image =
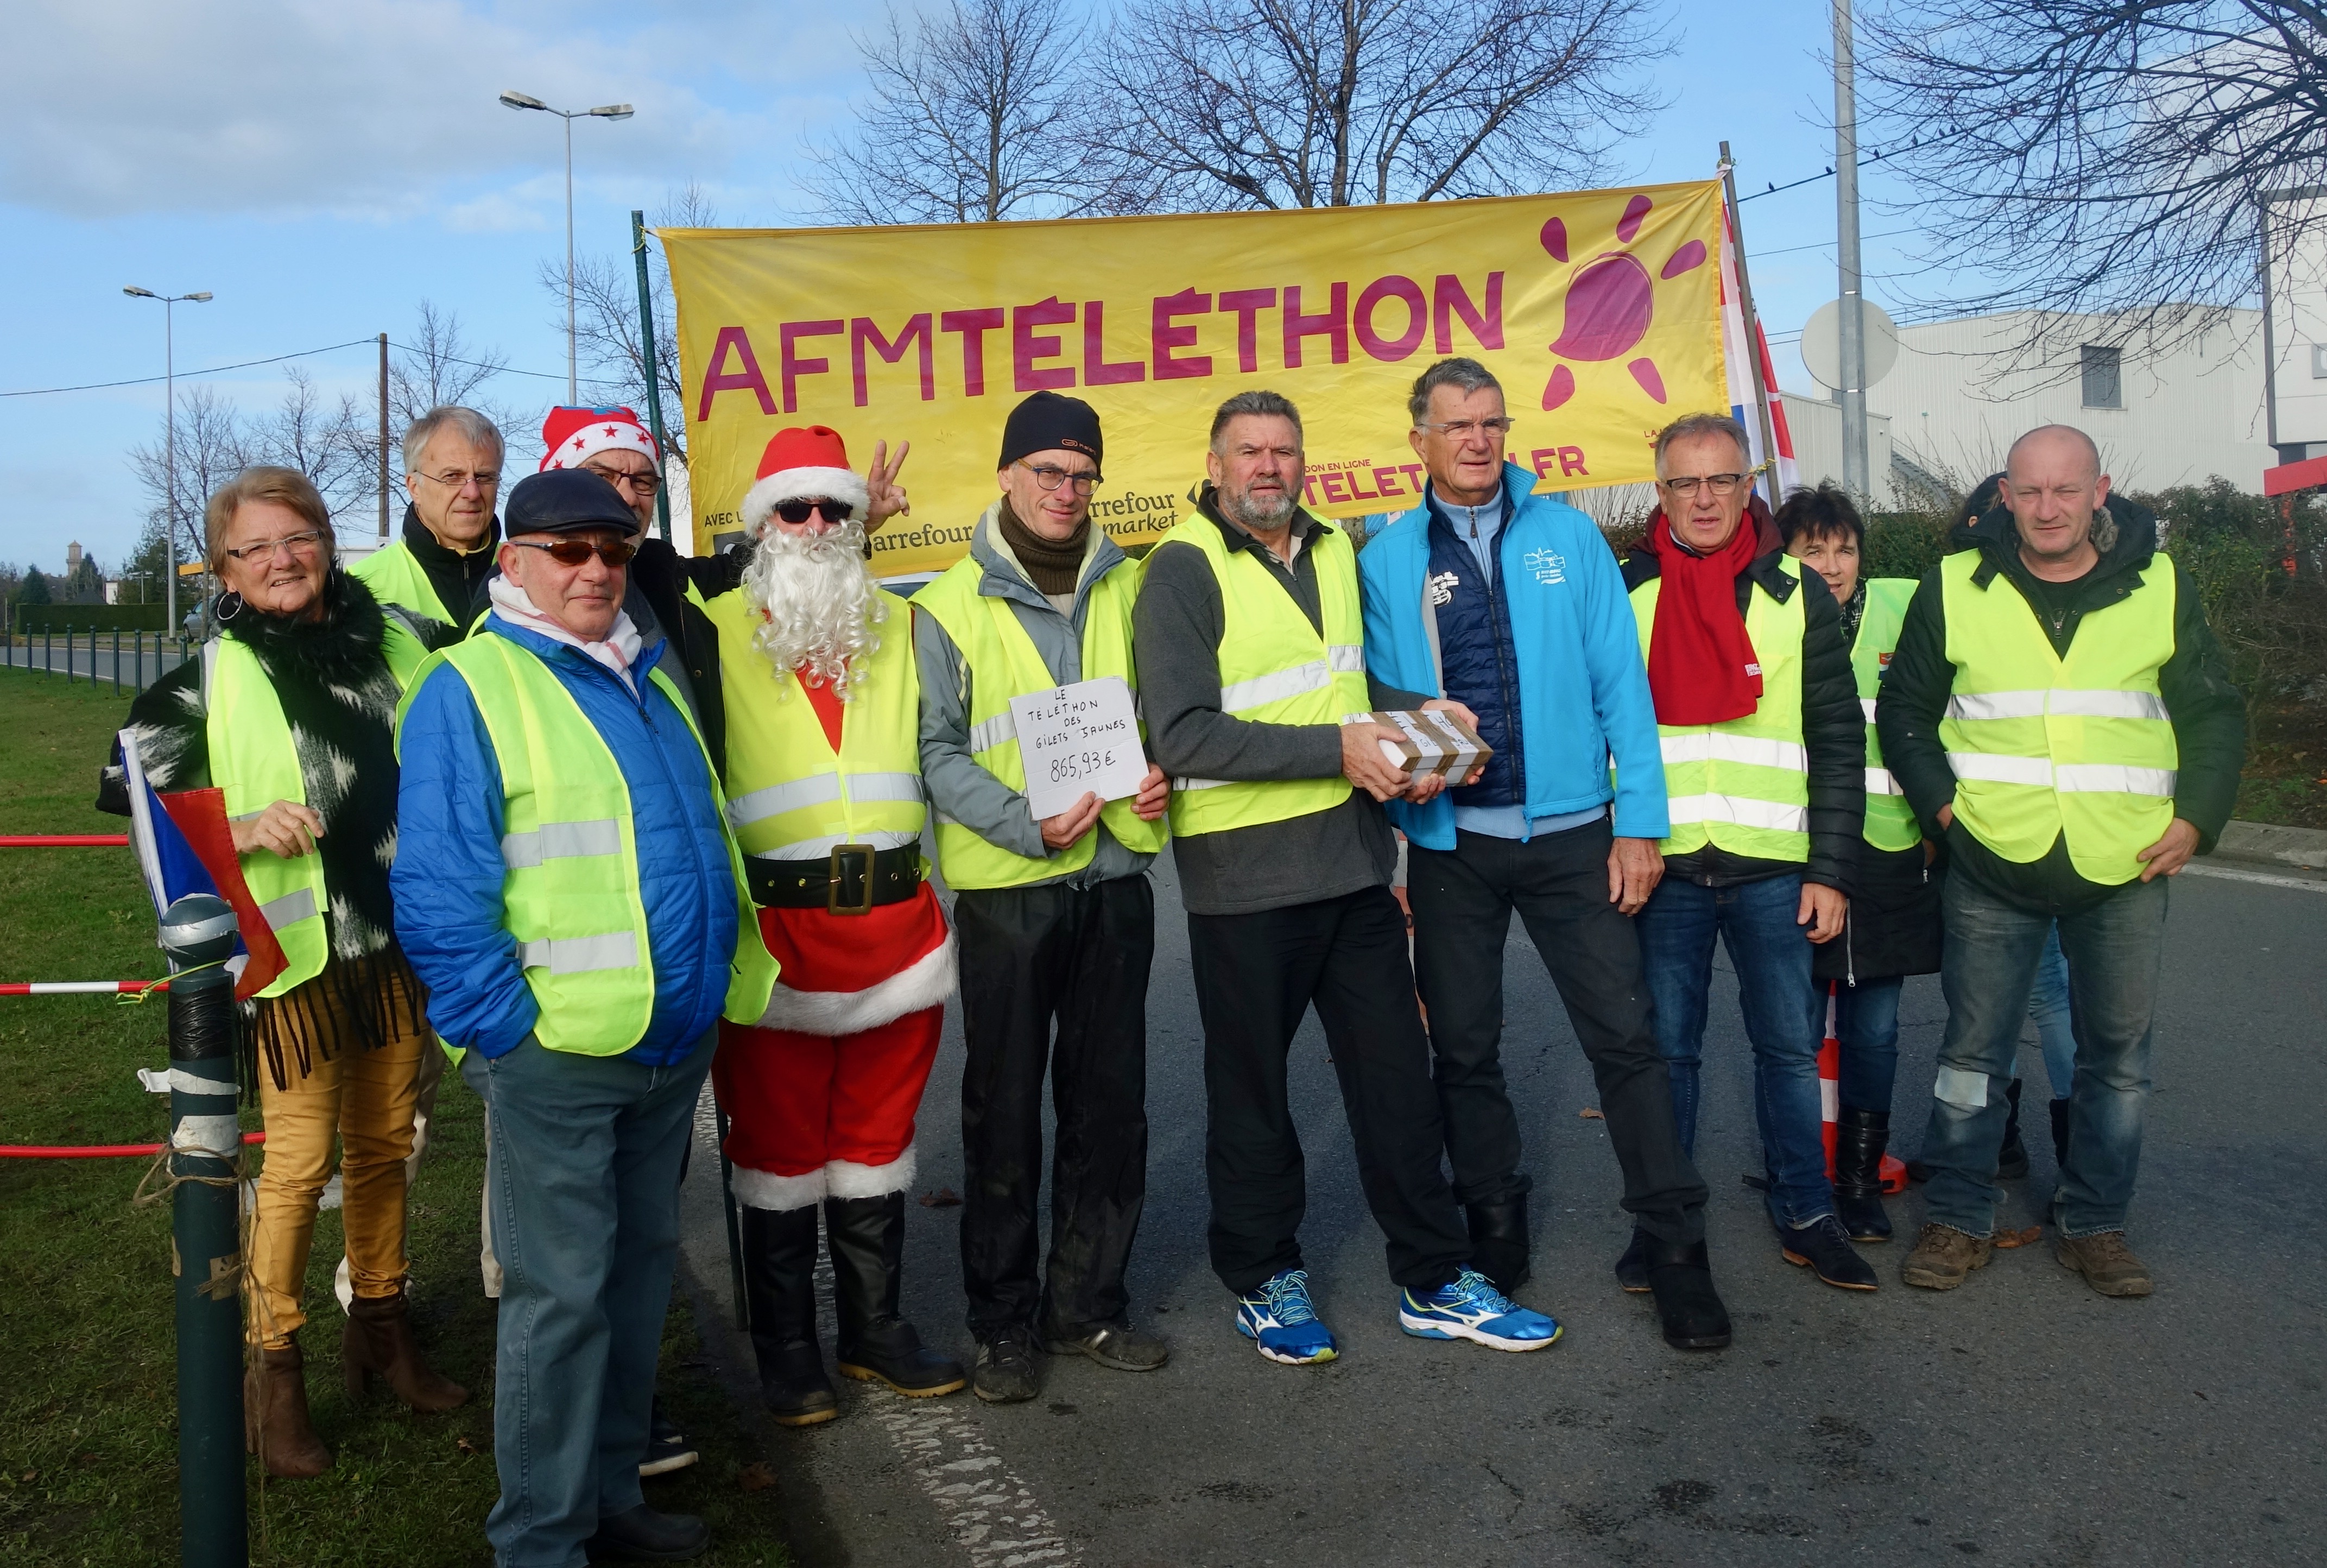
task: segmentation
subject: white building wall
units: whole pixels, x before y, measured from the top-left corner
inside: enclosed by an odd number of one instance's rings
[[[1840,484],[1844,477],[1841,406],[1825,397],[1809,397],[1780,391],[1801,483],[1811,487],[1826,480]],[[1892,419],[1869,412],[1868,442],[1874,500],[1878,508],[1896,503],[1891,479],[1892,447]]]

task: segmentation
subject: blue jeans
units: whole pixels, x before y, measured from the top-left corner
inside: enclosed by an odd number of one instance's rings
[[[2069,974],[2056,923],[2048,936],[2031,991],[2028,1016],[2038,1031],[2052,1098],[2069,1098],[2072,1088],[2076,1046],[2072,1028]]]
[[[660,1067],[547,1050],[530,1036],[499,1059],[468,1052],[461,1070],[491,1107],[488,1134],[493,1244],[505,1273],[497,1339],[494,1441],[501,1495],[485,1524],[498,1568],[579,1568],[600,1520],[641,1504],[638,1466],[647,1445],[656,1367],[679,1240],[678,1181],[696,1103],[716,1045],[715,1030],[678,1062]]]
[[[1841,1106],[1890,1114],[1898,1055],[1898,1015],[1904,977],[1895,976],[1836,985],[1835,992],[1836,1034],[1839,1048],[1838,1100]],[[1827,982],[1818,982],[1815,988],[1814,1005],[1823,1009]]]
[[[1659,1049],[1668,1063],[1675,1115],[1684,1151],[1694,1156],[1703,1039],[1715,937],[1724,943],[1738,977],[1744,1022],[1755,1059],[1755,1108],[1769,1178],[1768,1205],[1773,1222],[1796,1227],[1834,1212],[1832,1189],[1826,1176],[1817,1057],[1822,1039],[1823,1008],[1815,1003],[1811,981],[1812,947],[1796,919],[1802,883],[1799,874],[1787,874],[1718,890],[1673,878],[1663,881],[1637,917]]]
[[[2078,1027],[2070,1121],[2070,1161],[2055,1199],[2054,1217],[2064,1237],[2079,1237],[2124,1228],[2139,1160],[2169,882],[2127,883],[2098,903],[2057,920]],[[1926,1197],[1928,1218],[1978,1237],[1991,1235],[1998,1194],[1994,1181],[2023,1018],[2052,920],[1984,891],[1967,876],[1950,877],[1943,897],[1945,936],[1942,983],[1949,1010],[1921,1158],[1933,1169]]]

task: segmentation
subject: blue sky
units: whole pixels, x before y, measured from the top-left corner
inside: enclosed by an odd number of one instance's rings
[[[586,24],[573,5],[479,0],[27,0],[12,29],[20,70],[0,107],[0,296],[10,303],[0,343],[0,393],[159,374],[162,307],[121,294],[124,284],[217,298],[177,307],[177,366],[194,370],[387,332],[404,339],[423,297],[458,313],[465,333],[545,378],[503,376],[489,390],[506,406],[541,410],[563,397],[562,307],[537,285],[536,266],[563,248],[561,140],[554,118],[500,107],[495,94],[511,87],[565,107],[631,101],[634,119],[575,125],[577,247],[618,253],[632,206],[652,210],[690,180],[702,185],[724,223],[782,224],[808,219],[799,181],[804,141],[843,123],[862,79],[844,21],[871,9],[716,0],[618,8]],[[1652,79],[1669,106],[1615,173],[1640,181],[1703,178],[1725,136],[1739,160],[1741,193],[1815,174],[1830,163],[1827,0],[1683,1],[1668,15],[1676,51]],[[160,384],[0,401],[0,560],[59,568],[75,538],[111,565],[134,544],[142,501],[126,466],[129,448],[159,434],[164,393]],[[1771,335],[1789,334],[1834,292],[1834,182],[1825,179],[1743,208],[1756,294]],[[376,352],[369,345],[302,361],[325,393],[371,393]],[[281,397],[281,365],[207,378],[220,393],[254,410]],[[1868,243],[1869,297],[1890,303],[1883,281],[1925,238],[1905,232]],[[1869,235],[1905,227],[1874,206],[1886,189],[1878,167],[1865,177]],[[1808,387],[1794,350],[1775,348],[1782,384]]]

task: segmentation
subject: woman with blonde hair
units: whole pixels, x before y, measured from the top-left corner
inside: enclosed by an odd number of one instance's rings
[[[315,487],[298,471],[264,465],[243,470],[209,499],[206,518],[208,565],[224,588],[216,610],[220,630],[192,659],[136,699],[129,721],[147,781],[157,790],[220,788],[245,881],[285,957],[286,968],[260,990],[245,1017],[267,1136],[249,1256],[251,1365],[245,1401],[248,1443],[276,1477],[319,1475],[333,1462],[309,1418],[298,1333],[305,1320],[302,1299],[317,1209],[339,1141],[342,1218],[354,1294],[342,1340],[342,1368],[351,1395],[376,1374],[412,1409],[437,1412],[463,1404],[468,1394],[425,1366],[413,1339],[405,1293],[406,1161],[413,1144],[415,1097],[424,1051],[432,1050],[419,985],[395,940],[388,868],[395,854],[397,770],[391,728],[402,688],[444,627],[381,606],[361,582],[340,569],[329,512]],[[109,770],[99,806],[126,811],[117,769]]]

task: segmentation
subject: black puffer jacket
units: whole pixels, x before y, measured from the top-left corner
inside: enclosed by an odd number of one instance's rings
[[[1737,578],[1737,603],[1743,615],[1757,587],[1784,605],[1797,591],[1805,593],[1801,704],[1803,739],[1808,761],[1808,848],[1807,864],[1737,855],[1711,845],[1667,861],[1667,873],[1713,887],[1730,886],[1796,872],[1810,882],[1855,894],[1862,851],[1864,806],[1864,720],[1836,603],[1823,579],[1810,571],[1795,577],[1781,565],[1785,554],[1758,496],[1743,525],[1762,529],[1764,549]],[[1653,554],[1635,550],[1621,563],[1628,593],[1660,575],[1660,562]]]
[[[1862,843],[1855,888],[1848,907],[1843,938],[1814,947],[1813,972],[1816,980],[1864,981],[1939,972],[1942,932],[1940,903],[1946,863],[1944,856],[1927,867],[1921,845],[1902,851],[1887,851]]]

